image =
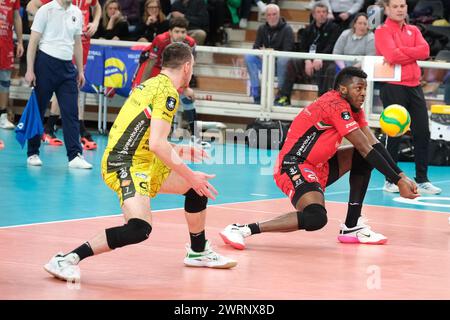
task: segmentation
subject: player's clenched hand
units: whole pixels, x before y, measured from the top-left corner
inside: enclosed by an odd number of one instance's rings
[[[399,188],[400,196],[405,198],[414,199],[419,196],[420,196],[417,192],[417,188],[415,188],[413,187],[408,179],[402,177],[398,182],[398,184],[397,184]]]
[[[191,181],[191,185],[194,190],[201,196],[205,196],[213,200],[215,200],[215,195],[219,194],[218,193],[216,189],[207,181],[215,177],[215,175],[207,174],[199,171],[195,171],[194,174],[193,178]]]
[[[406,181],[410,184],[410,188],[412,189],[414,193],[418,193],[417,188],[418,188],[416,183],[411,179],[404,174],[405,173],[401,173],[398,175],[402,178],[406,179]]]

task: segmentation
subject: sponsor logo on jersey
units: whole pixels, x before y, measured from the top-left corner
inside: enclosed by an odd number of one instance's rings
[[[140,188],[146,191],[148,190],[148,186],[147,182],[140,182],[139,184]]]
[[[290,175],[296,175],[298,172],[298,170],[294,167],[290,167],[289,170]]]
[[[119,172],[119,175],[121,179],[123,179],[127,178],[128,174],[129,173],[125,170],[127,169],[121,168]]]
[[[305,140],[296,153],[297,156],[301,156],[302,154],[309,146],[314,140],[316,136],[316,132],[311,133],[313,134],[307,136]]]
[[[166,106],[167,110],[172,111],[175,109],[176,103],[176,99],[173,97],[168,97],[166,102]]]
[[[347,129],[357,124],[356,121],[354,121],[352,122],[345,125],[347,126],[345,126]]]
[[[147,179],[148,177],[146,174],[142,173],[138,173],[140,172],[136,173],[135,172],[135,176],[142,179]]]
[[[307,168],[305,168],[302,170],[306,173],[305,177],[310,181],[308,182],[317,182],[318,180],[317,176],[316,176],[315,172]]]
[[[342,119],[347,121],[351,119],[351,116],[349,112],[347,111],[345,111],[341,113],[341,115]]]

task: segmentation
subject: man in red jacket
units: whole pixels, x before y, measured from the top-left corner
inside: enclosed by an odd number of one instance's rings
[[[441,189],[431,184],[427,176],[428,164],[428,150],[430,138],[429,122],[426,103],[420,83],[421,70],[416,61],[429,58],[429,47],[418,28],[406,23],[407,7],[406,0],[385,0],[385,13],[387,17],[386,22],[375,30],[375,45],[377,55],[382,55],[387,63],[401,65],[401,81],[384,83],[381,88],[380,95],[384,108],[392,104],[399,104],[403,106],[409,111],[411,118],[411,131],[413,136],[416,170],[416,175],[415,179],[418,185],[419,194],[439,194]],[[387,148],[393,159],[397,162],[400,139],[388,137]],[[390,192],[399,192],[399,188],[388,179],[385,183],[383,190]]]

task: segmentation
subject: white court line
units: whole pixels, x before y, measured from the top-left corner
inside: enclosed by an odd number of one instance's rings
[[[13,225],[9,226],[0,226],[0,230],[3,229],[31,226],[38,225],[42,225],[56,223],[72,222],[96,219],[116,217],[122,216],[122,213],[118,214],[83,218],[72,219],[51,221],[34,223],[26,224]],[[253,212],[270,213],[275,213],[277,212],[266,211],[247,209],[241,209],[229,208],[225,206],[230,205],[245,203],[252,203],[266,201],[285,199],[286,198],[269,198],[271,199],[266,199],[245,201],[233,202],[222,204],[209,205],[208,207],[217,207],[225,209]],[[389,206],[375,205],[368,205],[368,204],[364,206],[378,207],[383,208],[391,208],[411,210],[415,211],[424,212],[428,212],[441,214],[445,214],[449,215],[450,213],[446,212],[438,211],[433,211],[424,209],[408,208],[401,208]],[[177,208],[166,209],[156,210],[152,210],[152,213],[167,211],[183,210],[184,208],[181,207]],[[325,199],[326,202],[345,204],[346,202],[333,201],[329,201]],[[329,193],[332,194],[337,194],[343,192],[337,192],[335,193]],[[370,190],[375,190],[374,188]]]
[[[59,220],[43,222],[24,224],[15,225],[7,226],[0,226],[0,229],[4,229],[22,227],[38,225],[42,225],[56,223],[72,222],[96,219],[116,217],[119,217],[123,215],[121,212],[120,214],[108,215],[97,216],[93,217],[81,218],[63,220]],[[281,199],[279,198],[275,198],[273,199],[266,199],[246,201],[232,202],[226,204],[234,204],[249,203],[265,201]],[[183,206],[178,208],[163,209],[157,210],[152,210],[151,213],[170,211],[180,210],[184,210]],[[215,207],[225,205],[223,204],[216,204],[212,205],[208,205],[208,207]]]
[[[409,204],[421,206],[428,206],[441,207],[450,208],[450,204],[443,204],[430,202],[422,201],[425,200],[435,200],[446,201],[450,201],[450,197],[445,197],[434,196],[430,197],[420,197],[413,199],[405,199],[407,198],[397,197],[392,200],[402,203]]]

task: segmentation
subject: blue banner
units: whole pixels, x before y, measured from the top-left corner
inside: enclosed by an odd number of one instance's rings
[[[86,82],[84,86],[81,90],[88,93],[94,93],[98,92],[98,87],[103,85],[104,75],[104,51],[105,47],[98,45],[91,45],[89,52],[85,69],[85,76]]]
[[[139,62],[140,50],[133,50],[129,48],[119,47],[104,47],[104,77],[103,86],[116,89],[116,93],[127,98],[131,90],[132,83],[132,79]]]

